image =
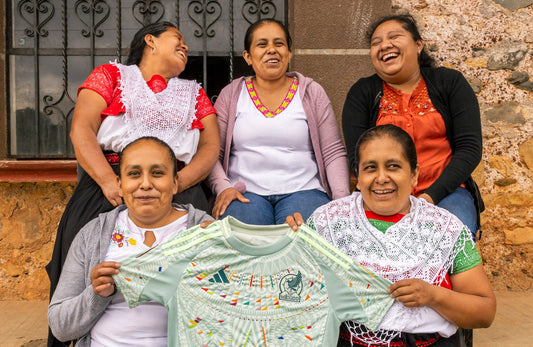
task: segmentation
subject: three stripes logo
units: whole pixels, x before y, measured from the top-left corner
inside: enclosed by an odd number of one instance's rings
[[[221,269],[210,278],[208,280],[209,282],[214,283],[229,283],[229,281],[224,271],[226,267]]]

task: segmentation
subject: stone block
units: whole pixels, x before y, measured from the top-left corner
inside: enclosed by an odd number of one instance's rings
[[[523,124],[526,122],[525,120],[523,107],[517,102],[512,101],[510,102],[506,102],[495,105],[484,112],[485,117],[492,122],[497,122],[501,121],[507,124]]]
[[[527,166],[529,170],[533,170],[533,137],[531,138],[530,138],[524,142],[519,146],[519,152],[521,161]]]
[[[23,274],[23,267],[19,265],[11,263],[7,263],[4,267],[5,271],[7,272],[9,276],[13,277],[17,277]]]
[[[512,208],[517,208],[515,207],[526,209],[533,207],[533,193],[490,193],[488,194],[483,194],[483,199],[485,203],[487,209],[493,209],[497,207]]]
[[[485,68],[486,68],[488,63],[486,59],[480,58],[472,58],[470,57],[466,59],[465,64],[470,67]]]
[[[507,178],[513,174],[513,171],[512,162],[510,158],[506,156],[495,156],[487,159],[487,161],[490,167],[494,169],[499,173],[506,178]]]
[[[505,236],[505,243],[509,245],[516,245],[533,244],[533,227],[526,227],[522,228],[518,228],[511,230],[504,230]]]
[[[495,3],[510,11],[516,11],[517,9],[526,7],[531,5],[533,2],[532,0],[493,0]]]
[[[513,178],[504,178],[494,181],[494,184],[498,186],[503,187],[509,186],[514,184],[517,183],[517,180]]]
[[[500,69],[514,70],[525,57],[527,53],[528,49],[527,45],[521,42],[508,40],[505,40],[497,45],[491,48],[487,52],[488,57],[487,70],[502,70]]]
[[[485,166],[483,159],[472,173],[472,177],[479,187],[483,187],[485,183],[485,176],[484,174]]]

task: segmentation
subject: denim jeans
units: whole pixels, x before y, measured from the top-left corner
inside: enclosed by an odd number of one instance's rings
[[[462,187],[460,187],[440,201],[437,206],[438,206],[447,210],[459,218],[468,228],[472,234],[472,237],[475,243],[478,228],[477,221],[477,213],[473,198],[469,191]]]
[[[292,215],[296,212],[300,212],[305,222],[316,208],[329,202],[330,200],[326,193],[318,190],[305,190],[289,194],[262,196],[246,191],[243,195],[251,201],[248,203],[243,203],[237,200],[232,201],[221,218],[225,217],[229,215],[247,224],[262,225],[283,224],[287,216]]]

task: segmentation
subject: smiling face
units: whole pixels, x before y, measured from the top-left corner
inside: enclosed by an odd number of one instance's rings
[[[371,40],[370,56],[374,67],[377,73],[384,81],[394,84],[400,84],[410,80],[414,76],[418,76],[420,69],[418,61],[418,56],[422,50],[424,43],[420,40],[415,41],[409,31],[404,28],[400,22],[393,20],[385,22],[378,26],[372,35]]]
[[[173,174],[174,166],[168,153],[168,149],[153,141],[147,140],[142,140],[131,145],[122,153],[120,173],[120,188],[119,192],[128,208],[129,217],[140,227],[147,228],[154,228],[166,225],[172,222],[172,214],[174,210],[171,204],[174,195],[178,189],[178,176]]]
[[[292,53],[288,46],[287,39],[284,30],[279,24],[272,22],[266,22],[255,29],[252,35],[250,49],[243,52],[243,56],[248,65],[251,65],[256,74],[256,78],[265,80],[274,81],[279,79],[285,76]]]
[[[173,27],[169,27],[166,31],[157,36],[150,35],[146,35],[145,39],[147,46],[147,54],[152,54],[158,57],[160,62],[160,67],[168,71],[168,76],[163,76],[169,78],[178,76],[185,68],[187,61],[188,46],[185,44],[183,36],[179,30]]]
[[[361,191],[364,209],[380,215],[387,216],[393,215],[398,213],[405,214],[409,213],[410,207],[410,201],[409,197],[413,187],[417,185],[419,168],[418,165],[413,171],[400,143],[388,135],[375,137],[360,146],[359,153],[359,159],[357,183],[357,188]]]

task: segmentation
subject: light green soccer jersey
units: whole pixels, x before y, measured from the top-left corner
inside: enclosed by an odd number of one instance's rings
[[[296,233],[286,225],[268,226],[250,226],[228,217],[205,228],[195,227],[180,233],[167,242],[143,254],[129,258],[122,263],[119,274],[113,277],[130,307],[153,300],[162,304],[168,309],[168,346],[299,346],[334,346],[337,342],[340,322],[348,320],[358,320],[371,330],[376,328],[393,302],[386,290],[391,282],[372,273],[342,253],[304,224]]]

